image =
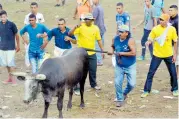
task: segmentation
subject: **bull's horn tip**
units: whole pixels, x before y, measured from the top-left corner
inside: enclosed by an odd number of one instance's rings
[[[46,78],[47,77],[43,74],[37,74],[36,77],[37,80],[45,80]]]

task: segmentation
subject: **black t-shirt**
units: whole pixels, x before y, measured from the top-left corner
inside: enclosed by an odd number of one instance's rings
[[[177,36],[178,34],[178,16],[177,14],[174,18],[170,17],[170,23],[171,23],[174,28],[175,26],[175,28],[177,32]]]
[[[14,50],[15,48],[15,35],[18,31],[17,27],[16,26],[13,22],[7,21],[4,25],[1,20],[0,25],[0,50]]]

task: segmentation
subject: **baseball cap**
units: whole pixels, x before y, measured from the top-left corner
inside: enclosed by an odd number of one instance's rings
[[[94,18],[92,14],[90,13],[88,13],[84,15],[84,20],[90,19],[88,20],[94,20]]]
[[[168,14],[162,14],[159,18],[165,21],[169,21],[170,17]]]
[[[128,31],[129,33],[130,29],[129,31],[129,26],[127,25],[122,25],[118,27],[118,31],[122,31],[123,32]]]

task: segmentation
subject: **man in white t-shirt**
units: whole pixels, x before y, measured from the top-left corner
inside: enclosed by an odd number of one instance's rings
[[[31,13],[27,14],[25,17],[24,23],[25,25],[29,24],[29,15],[31,14],[35,14],[36,16],[36,23],[44,23],[45,21],[43,15],[44,14],[38,13],[38,4],[36,2],[32,2],[30,6],[31,10]]]

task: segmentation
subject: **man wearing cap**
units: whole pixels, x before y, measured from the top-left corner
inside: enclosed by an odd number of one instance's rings
[[[136,81],[136,47],[135,42],[133,38],[131,38],[130,30],[128,25],[121,25],[118,29],[118,35],[113,38],[112,43],[112,55],[114,52],[116,61],[115,72],[115,83],[116,95],[117,99],[116,106],[119,107],[123,106],[124,102],[124,101],[131,90],[135,87]],[[125,73],[127,78],[127,83],[126,87],[124,91],[122,90],[124,77]]]
[[[150,66],[149,70],[145,84],[144,89],[144,93],[140,96],[143,98],[149,95],[149,94],[151,90],[153,77],[157,69],[163,60],[167,66],[168,70],[170,74],[171,79],[171,90],[173,94],[173,96],[178,96],[178,90],[177,75],[176,71],[175,64],[177,53],[177,38],[176,29],[172,26],[168,24],[170,16],[167,14],[162,14],[159,19],[160,20],[160,24],[153,28],[148,38],[148,40],[146,43],[147,46],[151,44],[153,41],[153,55]],[[174,50],[173,52],[172,41],[174,42]]]
[[[94,19],[92,14],[90,13],[87,14],[85,14],[85,19],[84,17],[85,22],[84,24],[78,25],[72,29],[69,33],[69,35],[77,35],[78,39],[77,38],[77,43],[78,47],[86,48],[95,50],[95,47],[96,39],[98,43],[100,48],[101,48],[101,51],[103,51],[103,48],[100,33],[99,28],[95,25],[93,23]],[[96,80],[97,64],[97,60],[95,52],[92,52],[88,51],[88,57],[89,65],[88,70],[89,68],[89,78],[91,87],[97,90],[101,89],[99,88],[101,87],[97,86]]]

